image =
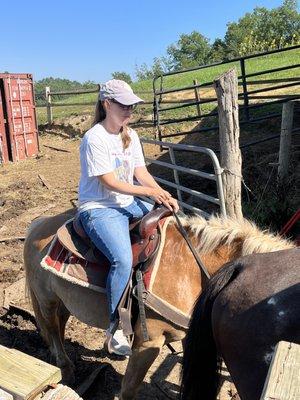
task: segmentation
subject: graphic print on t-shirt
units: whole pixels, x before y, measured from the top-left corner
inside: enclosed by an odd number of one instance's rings
[[[122,160],[117,157],[115,159],[115,165],[116,167],[114,171],[115,177],[120,181],[125,182],[129,182],[130,170],[130,164],[127,159]]]

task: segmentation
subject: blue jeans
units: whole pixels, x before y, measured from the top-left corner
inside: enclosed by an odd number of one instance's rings
[[[123,208],[97,208],[81,212],[80,219],[86,233],[94,244],[107,258],[110,261],[111,265],[106,284],[107,296],[111,322],[117,318],[116,309],[131,274],[132,262],[132,254],[130,237],[129,232],[129,224],[133,218],[140,218],[147,214],[152,209],[152,205],[135,198],[133,202],[128,206]]]

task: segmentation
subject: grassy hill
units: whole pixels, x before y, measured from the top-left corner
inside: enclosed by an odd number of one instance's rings
[[[221,74],[230,68],[235,67],[237,70],[239,75],[241,74],[239,61],[213,66],[207,68],[190,72],[186,72],[165,77],[163,81],[163,89],[178,88],[192,85],[195,78],[199,83],[211,82]],[[81,94],[57,100],[53,97],[52,101],[54,105],[57,104],[59,106],[53,108],[53,119],[63,119],[73,115],[93,114],[95,104],[97,99],[97,93]],[[300,48],[279,53],[262,56],[245,61],[246,74],[298,64],[300,59]],[[273,73],[265,74],[250,79],[261,82],[262,84],[265,79],[284,79],[284,78],[294,78],[300,76],[300,67],[284,71],[273,72]],[[135,92],[141,93],[141,97],[148,101],[152,102],[153,99],[153,81],[151,80],[140,81],[133,84],[132,86]],[[37,109],[38,124],[43,124],[46,123],[46,108],[39,108]],[[169,118],[178,118],[190,113],[189,109],[174,110],[170,115],[168,115]],[[294,87],[287,88],[279,93],[290,93],[291,94],[299,93],[299,87],[294,86]],[[209,112],[214,106],[213,105],[204,106],[203,112]],[[144,113],[152,113],[152,106],[145,106]],[[259,87],[260,86],[257,84],[251,86],[251,90]],[[71,104],[85,103],[85,105],[75,105],[71,106]],[[60,104],[70,104],[70,106],[62,107]],[[159,82],[158,81],[156,86],[158,90]],[[142,93],[142,92],[148,92],[148,93]],[[204,97],[205,97],[205,92],[204,92]],[[182,95],[184,97],[184,93]]]

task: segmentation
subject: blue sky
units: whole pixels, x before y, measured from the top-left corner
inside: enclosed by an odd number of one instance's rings
[[[94,0],[76,1],[52,0],[47,2],[27,0],[16,0],[12,2],[2,2],[0,9],[1,16],[0,31],[0,71],[33,73],[35,81],[50,76],[82,81],[90,80],[102,82],[110,78],[113,71],[125,71],[134,76],[135,66],[144,63],[151,65],[154,57],[166,55],[167,46],[177,41],[181,33],[189,33],[196,30],[212,40],[218,37],[223,38],[226,31],[226,24],[237,20],[247,12],[251,12],[256,6],[271,8],[277,7],[282,4],[281,0],[172,0],[112,0]]]

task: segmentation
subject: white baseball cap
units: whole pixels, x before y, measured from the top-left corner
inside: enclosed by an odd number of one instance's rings
[[[107,99],[113,99],[120,103],[124,105],[131,105],[143,102],[145,101],[134,94],[132,89],[125,81],[114,79],[112,79],[103,84],[100,85],[99,100],[103,101]]]

